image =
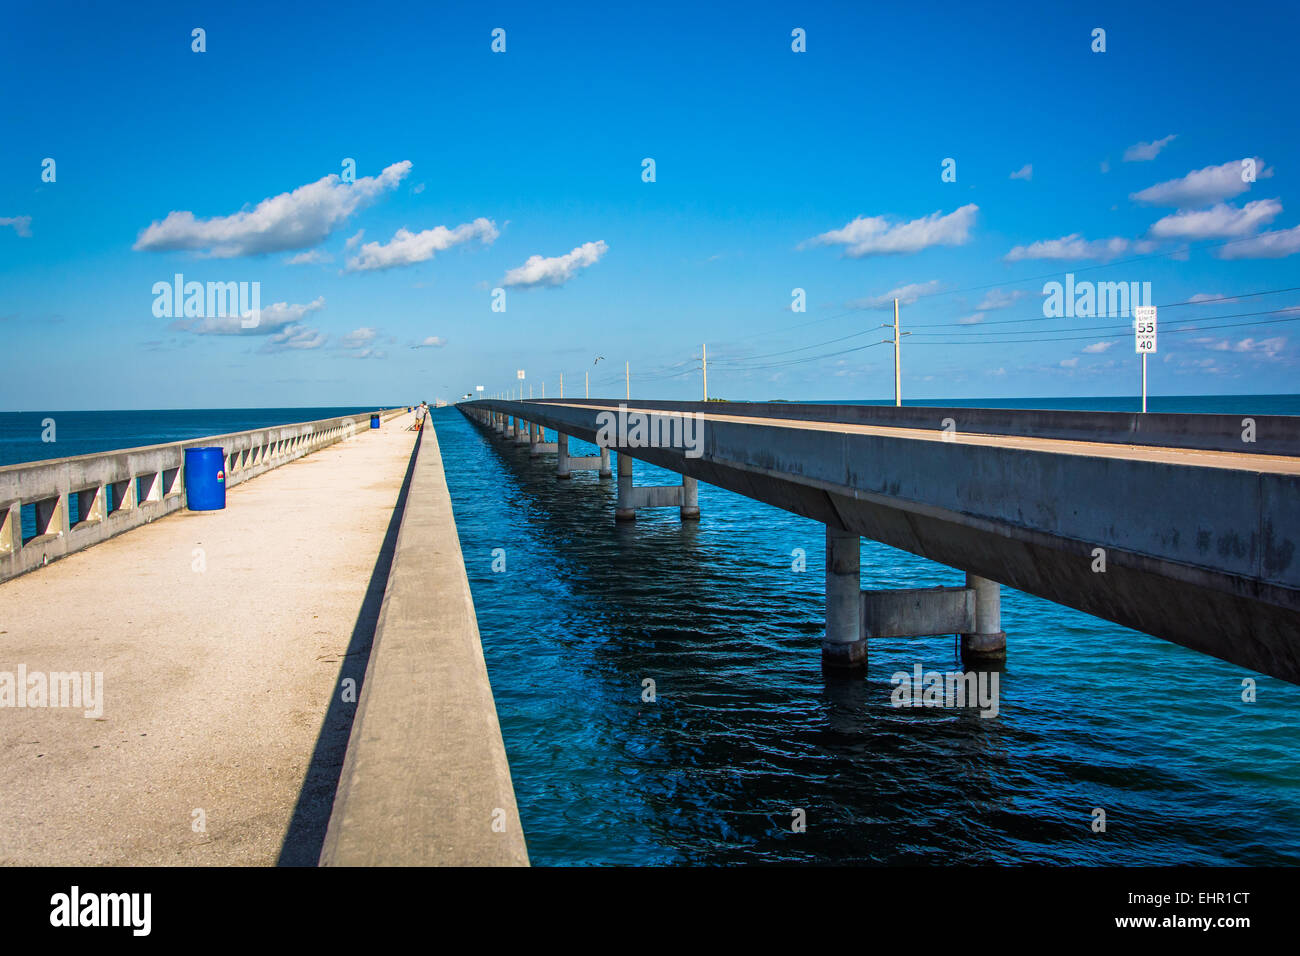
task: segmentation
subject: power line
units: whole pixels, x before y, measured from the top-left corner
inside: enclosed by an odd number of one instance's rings
[[[1300,321],[1300,314],[1284,318],[1254,322],[1227,323],[1223,325],[1193,326],[1171,329],[1162,329],[1160,334],[1174,334],[1216,330],[1217,329],[1254,327],[1289,322]],[[1093,339],[1098,336],[1094,335],[1064,337],[1044,339],[1013,339],[982,343],[967,341],[920,341],[915,344],[921,345],[963,345],[980,344],[993,345],[1047,342],[1060,342]]]
[[[1290,312],[1300,312],[1300,307],[1288,307],[1279,309],[1182,319],[1167,320],[1163,323],[1193,323],[1230,318],[1237,318],[1264,315],[1272,315]],[[1085,331],[1121,331],[1132,328],[1131,323],[1123,325],[1114,325],[1064,328],[1060,329],[1026,330],[1029,334],[1052,334],[1058,331],[1074,332]],[[1001,336],[1018,334],[1014,331],[1004,332],[995,330],[983,331],[978,328],[971,328],[970,331],[962,331],[961,336],[965,338],[976,338],[984,336]],[[948,326],[948,332],[914,332],[918,337],[927,338],[959,331]],[[1052,341],[1049,337],[1041,341]],[[929,326],[933,328],[940,326]]]

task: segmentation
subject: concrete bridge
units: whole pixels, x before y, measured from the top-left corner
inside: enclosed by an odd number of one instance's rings
[[[1300,418],[907,407],[550,399],[521,401],[477,400],[459,407],[491,434],[557,454],[557,479],[582,466],[610,475],[608,447],[588,459],[567,456],[569,436],[616,448],[617,456],[617,519],[632,519],[641,507],[678,507],[684,520],[698,517],[698,480],[825,523],[827,542],[825,664],[832,669],[862,669],[871,638],[960,633],[964,655],[974,664],[1006,656],[998,585],[1007,585],[1293,683],[1300,681]],[[861,591],[859,567],[860,535],[966,571],[966,587]],[[637,458],[682,474],[678,488],[636,488],[632,460]],[[543,428],[557,432],[555,443],[543,443]]]
[[[376,431],[364,415],[0,468],[0,779],[0,865],[367,865],[526,865],[528,859],[435,434],[408,430],[414,417],[402,409],[385,412]],[[225,511],[186,510],[183,449],[221,445],[229,488]]]
[[[0,864],[527,864],[528,859],[435,432],[409,430],[414,418],[401,408],[374,431],[361,416],[0,468],[0,776]],[[684,521],[700,519],[699,480],[825,523],[827,539],[825,663],[832,669],[860,670],[874,637],[959,633],[973,667],[1006,655],[999,591],[1004,583],[1292,682],[1300,682],[1300,420],[1288,417],[1137,415],[971,409],[553,400],[472,402],[459,407],[487,433],[555,458],[557,481],[586,468],[618,481],[613,519],[630,522],[643,508],[676,508]],[[858,539],[864,535],[966,571],[965,587],[861,591]],[[183,447],[219,444],[226,450],[228,508],[190,513],[184,496]],[[634,459],[680,472],[680,486],[637,487]],[[589,457],[569,454],[571,436],[603,445]]]

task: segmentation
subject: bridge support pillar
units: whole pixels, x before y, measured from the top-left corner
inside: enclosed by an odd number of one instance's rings
[[[868,644],[862,633],[860,554],[860,537],[855,533],[826,525],[825,587],[825,633],[822,645],[823,669],[839,672],[862,672],[867,668]]]
[[[514,439],[515,444],[528,444],[530,440],[529,437],[530,429],[535,426],[530,423],[516,417],[516,427]]]
[[[611,462],[609,448],[600,448],[600,456],[599,477],[611,477],[612,473],[611,466]]]
[[[699,511],[696,479],[684,476],[682,486],[657,486],[635,487],[633,481],[633,460],[631,456],[620,450],[617,459],[617,497],[615,513],[615,521],[634,521],[638,509],[652,507],[677,507],[682,520],[699,520]]]
[[[633,462],[630,456],[620,451],[617,457],[617,495],[615,515],[615,521],[630,521],[635,520],[636,510],[632,502],[633,480]]]
[[[568,450],[569,436],[563,433],[557,432],[556,450],[557,454],[556,475],[558,479],[570,479],[571,475]]]
[[[974,592],[975,612],[975,631],[961,634],[962,661],[971,663],[1003,661],[1006,657],[1006,636],[1001,627],[1000,614],[1000,585],[996,582],[967,572],[966,587]]]
[[[700,510],[698,504],[698,495],[697,480],[691,477],[683,476],[682,493],[682,499],[680,507],[680,520],[698,520],[700,516]]]

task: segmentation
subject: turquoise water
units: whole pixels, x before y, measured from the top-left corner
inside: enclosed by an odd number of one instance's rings
[[[1003,589],[1003,619],[1009,654],[998,717],[984,720],[973,711],[892,708],[894,671],[959,669],[952,637],[874,641],[867,679],[828,683],[821,671],[823,528],[815,522],[700,484],[700,524],[682,526],[673,509],[643,512],[633,527],[614,525],[614,484],[587,472],[557,483],[552,459],[489,439],[453,408],[434,415],[530,854],[535,864],[820,863],[927,864],[1300,864],[1300,752],[1296,721],[1300,689],[1020,592]],[[863,588],[962,584],[960,572],[866,540],[862,544]],[[1296,396],[1177,400],[1177,411],[1300,412]],[[675,483],[677,475],[637,462],[637,483]],[[1242,702],[1242,679],[1257,680],[1258,702]],[[1106,810],[1106,833],[1092,832],[1094,807]],[[807,572],[792,570],[795,548],[805,549]],[[806,833],[790,830],[796,808],[806,814]],[[496,548],[505,550],[506,571],[491,570]],[[655,702],[642,701],[645,679],[654,680]],[[1044,401],[965,404],[1044,407]],[[1064,399],[1054,407],[1098,407]]]

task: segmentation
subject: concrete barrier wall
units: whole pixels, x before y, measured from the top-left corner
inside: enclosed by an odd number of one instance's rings
[[[422,434],[375,636],[320,861],[321,865],[527,865],[528,859],[511,778],[486,667],[435,431],[428,427]]]
[[[1142,413],[923,406],[872,406],[792,403],[648,401],[608,399],[542,399],[522,404],[601,406],[625,404],[631,409],[645,407],[668,411],[694,412],[745,417],[782,418],[810,421],[941,430],[945,419],[951,418],[958,432],[1185,448],[1300,457],[1300,416]],[[1252,419],[1255,441],[1243,442],[1244,418]],[[466,409],[475,407],[476,402],[464,402]]]
[[[227,488],[369,428],[370,413],[311,422],[251,430],[184,441],[0,467],[0,581],[7,580],[185,507],[184,456],[186,448],[219,446],[224,450]],[[37,536],[23,541],[22,506],[36,505]],[[71,523],[71,498],[77,495],[79,520]],[[380,412],[383,421],[405,413],[403,408]]]

